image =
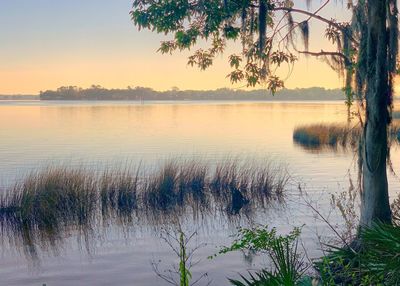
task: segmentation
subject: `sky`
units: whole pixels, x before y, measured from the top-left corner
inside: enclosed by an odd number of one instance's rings
[[[0,0],[0,94],[37,94],[40,90],[55,89],[61,86],[72,86],[88,87],[93,84],[100,85],[109,88],[125,88],[129,86],[143,86],[165,91],[173,87],[184,89],[213,89],[226,87],[235,88],[243,88],[241,84],[232,85],[226,77],[230,70],[226,55],[218,57],[211,68],[203,72],[187,65],[188,52],[163,55],[156,53],[161,40],[169,39],[170,37],[147,31],[138,31],[129,16],[133,0]],[[329,66],[317,59],[301,57],[290,76],[285,82],[286,88],[300,88],[318,86],[329,88],[340,88],[343,82]],[[310,50],[318,51],[327,45],[322,36],[322,26],[314,21],[311,25],[311,35]],[[323,15],[332,18],[345,19],[348,15],[341,4],[331,4],[323,11]]]

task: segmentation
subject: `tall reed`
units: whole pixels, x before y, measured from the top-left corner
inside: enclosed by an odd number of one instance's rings
[[[354,148],[358,146],[360,137],[362,133],[362,128],[358,125],[352,126],[341,124],[312,124],[310,125],[295,127],[293,134],[293,141],[305,147],[316,148],[327,146],[333,148],[341,147],[346,148]],[[389,132],[389,142],[397,142],[399,137],[400,125],[396,120],[390,125]]]
[[[172,159],[162,163],[158,169],[150,169],[143,165],[132,168],[107,169],[100,176],[85,168],[50,167],[32,173],[4,192],[0,194],[0,224],[3,236],[7,234],[11,236],[17,234],[25,245],[34,245],[44,241],[56,241],[62,233],[75,229],[82,231],[87,237],[87,231],[93,231],[99,223],[146,223],[153,222],[157,224],[170,223],[173,219],[191,213],[194,217],[217,211],[222,214],[234,215],[240,213],[242,208],[267,207],[269,200],[282,197],[289,181],[289,177],[286,169],[275,166],[270,161],[232,160],[227,159],[213,164],[199,160],[184,160]]]

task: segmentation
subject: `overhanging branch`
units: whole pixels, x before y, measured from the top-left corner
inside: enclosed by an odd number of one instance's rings
[[[336,28],[346,34],[352,42],[358,45],[359,44],[347,30],[339,24],[333,21],[323,17],[314,12],[310,12],[308,11],[295,8],[283,7],[276,7],[271,9],[273,11],[282,11],[298,13],[306,15],[312,18],[316,19]]]
[[[318,57],[319,56],[334,56],[341,57],[344,61],[346,66],[347,66],[351,65],[351,61],[347,56],[342,53],[338,52],[330,52],[321,50],[320,52],[301,51],[297,51],[301,54],[304,54]]]

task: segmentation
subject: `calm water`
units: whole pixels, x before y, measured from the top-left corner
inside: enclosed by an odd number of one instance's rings
[[[303,239],[307,245],[313,246],[312,254],[318,255],[315,234],[326,229],[303,204],[297,193],[297,183],[301,184],[311,198],[324,214],[329,215],[329,194],[348,189],[349,174],[354,174],[355,162],[353,153],[326,151],[317,153],[308,151],[292,142],[292,133],[295,126],[317,122],[345,122],[347,113],[344,104],[340,102],[310,103],[206,102],[195,102],[151,103],[139,104],[124,102],[0,102],[0,187],[6,188],[31,171],[50,165],[86,166],[98,171],[105,167],[141,161],[154,165],[172,157],[205,159],[210,161],[229,156],[270,158],[287,166],[296,183],[291,186],[286,205],[272,208],[259,214],[257,222],[276,226],[283,232],[304,224]],[[70,234],[57,253],[43,251],[39,262],[30,261],[20,250],[9,248],[7,243],[3,243],[0,265],[0,285],[98,285],[166,285],[152,272],[151,261],[161,260],[165,268],[177,261],[171,251],[160,238],[160,232],[141,226],[135,226],[128,232],[112,227],[92,241],[89,254],[74,234]],[[187,231],[198,230],[197,243],[208,242],[194,257],[201,260],[193,269],[194,276],[207,271],[214,285],[227,285],[225,277],[235,277],[238,271],[255,268],[266,261],[258,257],[252,262],[246,261],[240,253],[232,254],[209,261],[205,257],[216,252],[217,247],[227,242],[227,238],[243,220],[231,224],[207,218],[207,223],[189,220],[184,224]],[[391,175],[390,184],[393,197],[399,188],[399,180]],[[399,169],[398,159],[399,150],[394,145],[392,152],[395,170]],[[341,222],[334,216],[333,221]]]

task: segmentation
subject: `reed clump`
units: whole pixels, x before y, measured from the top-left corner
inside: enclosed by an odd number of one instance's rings
[[[59,241],[63,239],[63,234],[74,228],[86,236],[92,231],[97,207],[97,191],[95,178],[91,172],[80,169],[74,170],[62,167],[50,167],[41,171],[32,173],[0,196],[0,221],[2,238],[7,237],[11,244],[22,245],[29,258],[36,258],[37,252],[36,245],[45,248],[49,246],[55,251]]]
[[[227,160],[217,164],[213,173],[210,179],[210,190],[215,201],[222,207],[227,206],[228,212],[236,214],[245,206],[250,203],[253,206],[260,206],[264,207],[273,199],[282,199],[284,194],[284,190],[287,186],[289,181],[289,177],[286,170],[280,165],[275,165],[271,162],[267,160],[253,161]]]
[[[97,195],[96,185],[96,181],[91,173],[81,170],[73,170],[61,167],[52,167],[40,172],[33,173],[27,176],[22,182],[17,184],[1,196],[0,204],[1,216],[4,217],[11,213],[17,221],[27,227],[50,228],[57,228],[62,224],[67,225],[72,221],[81,225],[86,224],[92,219],[93,212],[96,208]]]
[[[342,125],[330,124],[326,125],[322,124],[314,124],[312,125],[302,126],[295,128],[293,135],[294,141],[300,144],[308,146],[317,146],[321,145],[338,146],[355,146],[358,144],[358,140],[361,134],[361,128],[353,127]]]
[[[207,187],[207,176],[209,171],[207,166],[204,162],[199,162],[194,160],[185,162],[179,166],[178,187],[178,202],[183,204],[189,195],[195,200],[205,201],[206,197],[205,191]]]
[[[346,148],[354,148],[358,146],[360,137],[362,133],[362,128],[358,125],[354,126],[339,124],[313,124],[294,128],[293,137],[294,142],[303,146],[311,148],[318,148],[323,146],[327,146],[333,148],[341,147]],[[400,123],[394,121],[389,128],[389,139],[391,142],[398,141],[400,128]]]
[[[138,166],[137,169],[132,171],[126,168],[119,170],[106,170],[101,176],[98,181],[98,187],[101,206],[101,210],[103,217],[118,216],[116,217],[131,216],[134,212],[138,205],[139,179],[140,169]]]
[[[220,208],[226,208],[229,214],[237,214],[249,201],[247,197],[248,188],[250,183],[250,177],[248,171],[250,170],[236,160],[228,160],[228,159],[215,165],[215,170],[210,181],[210,187],[211,193],[214,197]]]
[[[214,164],[196,160],[184,161],[176,159],[167,161],[154,170],[141,165],[134,168],[108,169],[99,175],[83,168],[51,167],[30,174],[0,195],[0,224],[2,235],[19,233],[24,244],[34,244],[47,238],[54,242],[62,232],[77,228],[81,231],[93,231],[99,222],[116,222],[127,223],[156,222],[160,223],[171,221],[172,216],[181,216],[189,212],[195,216],[213,211],[217,211],[228,214],[238,214],[243,207],[266,207],[270,200],[282,197],[289,181],[288,172],[283,168],[279,168],[268,161],[223,160]]]
[[[143,194],[144,200],[144,206],[153,210],[162,210],[166,211],[177,204],[177,188],[178,184],[177,183],[179,172],[178,165],[174,162],[170,161],[165,164],[159,171],[151,175],[147,176],[144,186]]]

